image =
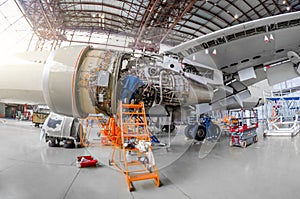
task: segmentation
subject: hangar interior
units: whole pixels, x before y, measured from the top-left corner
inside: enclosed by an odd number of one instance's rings
[[[300,4],[299,0],[135,0],[110,1],[106,0],[2,0],[0,4],[0,27],[3,40],[0,50],[3,57],[0,63],[0,149],[0,198],[146,198],[230,198],[234,197],[253,198],[297,198],[300,193],[298,186],[300,174],[299,165],[300,97]]]

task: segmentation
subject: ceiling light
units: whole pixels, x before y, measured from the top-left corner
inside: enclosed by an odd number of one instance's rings
[[[105,14],[103,13],[101,16],[102,20],[103,19],[105,18]]]
[[[283,0],[282,3],[282,4],[286,4],[286,0]]]
[[[269,41],[269,39],[265,34],[264,39],[265,43],[268,43]]]
[[[290,11],[291,7],[289,6],[287,6],[286,9],[288,11]]]
[[[216,49],[214,49],[212,53],[214,55],[218,54],[217,53]]]
[[[239,17],[236,13],[234,16],[234,19],[238,19]]]

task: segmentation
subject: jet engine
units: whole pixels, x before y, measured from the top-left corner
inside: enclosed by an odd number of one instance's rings
[[[73,46],[71,47],[63,47],[53,52],[48,58],[46,62],[43,74],[43,91],[46,102],[53,112],[69,116],[84,118],[89,114],[95,114],[102,113],[106,115],[111,115],[115,113],[117,104],[119,100],[143,100],[147,109],[157,104],[166,106],[179,107],[179,105],[186,105],[210,102],[213,96],[212,90],[206,81],[201,81],[197,79],[198,77],[203,80],[203,75],[201,70],[197,70],[197,67],[193,67],[189,64],[189,74],[197,78],[188,78],[181,63],[178,59],[154,54],[139,54],[97,49],[89,46]]]

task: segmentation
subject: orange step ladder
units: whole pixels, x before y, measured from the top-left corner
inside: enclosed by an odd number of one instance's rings
[[[110,118],[107,123],[103,131],[103,132],[112,142],[113,146],[113,150],[110,162],[108,163],[117,167],[121,172],[125,174],[128,187],[130,191],[135,190],[132,182],[137,181],[153,179],[155,183],[159,188],[160,182],[158,171],[156,167],[152,149],[150,136],[148,129],[144,105],[143,101],[138,104],[123,104],[120,101],[116,118]]]

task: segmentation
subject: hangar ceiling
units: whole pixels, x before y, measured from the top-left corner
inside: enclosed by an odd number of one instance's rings
[[[36,48],[42,50],[45,44],[50,43],[52,49],[59,47],[63,42],[74,43],[83,43],[127,49],[142,49],[150,51],[158,51],[162,43],[169,46],[174,46],[191,39],[240,23],[266,17],[300,10],[300,0],[187,0],[107,0],[14,0],[39,39]]]

